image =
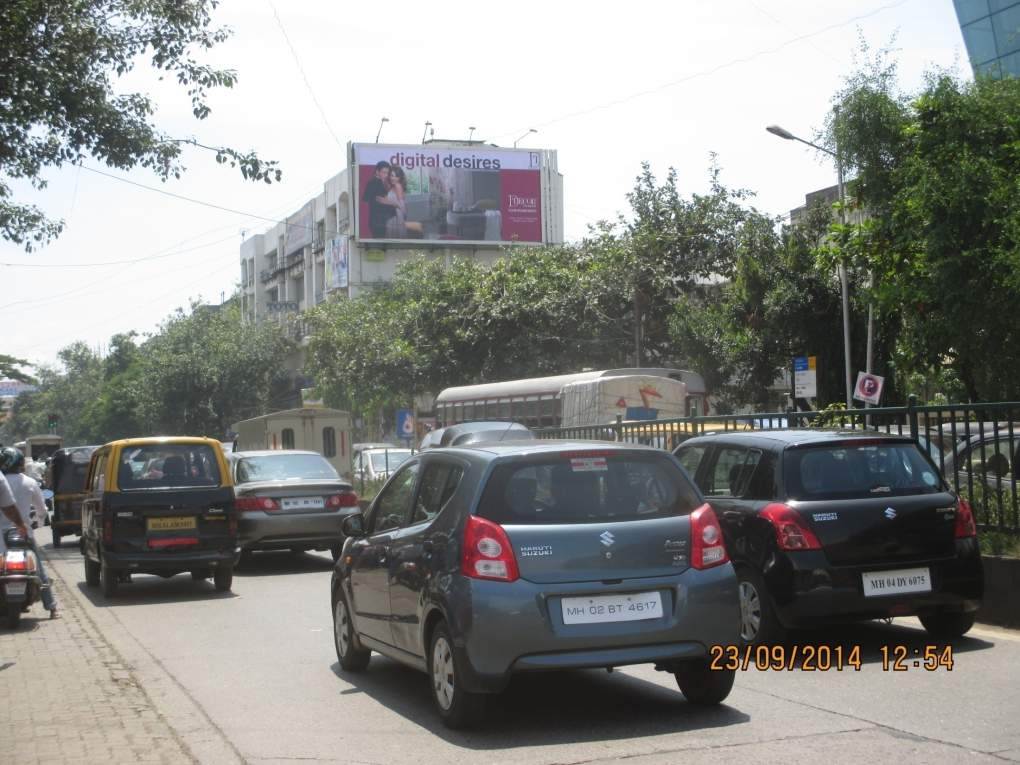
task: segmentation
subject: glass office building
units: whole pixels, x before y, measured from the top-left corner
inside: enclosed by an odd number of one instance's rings
[[[967,50],[975,75],[986,74],[997,78],[1009,76],[1020,76],[1020,0],[953,0]]]

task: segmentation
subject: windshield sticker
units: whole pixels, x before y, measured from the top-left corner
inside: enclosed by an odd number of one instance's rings
[[[604,471],[608,471],[607,461],[605,457],[588,457],[584,458],[572,458],[570,461],[572,472],[583,472]]]
[[[829,512],[827,513],[816,513],[812,515],[812,520],[816,522],[831,521],[838,520],[838,514],[834,512]]]

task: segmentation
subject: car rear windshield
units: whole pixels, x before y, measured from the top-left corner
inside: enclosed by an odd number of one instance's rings
[[[478,512],[480,516],[501,524],[553,524],[592,523],[687,515],[701,503],[697,491],[674,461],[666,455],[607,452],[574,452],[498,464],[490,476],[483,493]]]
[[[790,499],[800,500],[849,499],[936,493],[944,490],[944,485],[936,470],[913,443],[876,444],[872,441],[859,444],[843,444],[787,450],[785,461],[785,474],[787,493]]]
[[[276,455],[253,456],[240,459],[236,471],[237,483],[261,481],[315,479],[337,479],[338,475],[333,466],[323,457],[313,454],[290,454],[283,453]]]
[[[393,469],[411,456],[411,450],[392,449],[378,452],[372,452],[368,455],[371,457],[373,471],[380,472]]]
[[[219,486],[222,480],[216,455],[211,447],[205,444],[154,444],[123,449],[118,470],[117,486],[122,490],[139,490],[173,488],[190,488]]]

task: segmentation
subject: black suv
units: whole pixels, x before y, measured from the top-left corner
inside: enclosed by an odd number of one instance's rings
[[[970,506],[952,493],[929,458],[907,437],[840,431],[788,430],[713,434],[691,439],[674,452],[715,510],[740,582],[741,638],[748,643],[770,643],[782,639],[787,628],[832,622],[917,615],[930,634],[951,640],[970,630],[983,594],[983,575],[974,519]]]

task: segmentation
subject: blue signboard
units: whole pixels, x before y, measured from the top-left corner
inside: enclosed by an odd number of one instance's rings
[[[403,439],[413,439],[415,435],[415,427],[413,411],[409,409],[399,409],[396,414],[396,426],[397,437]]]
[[[625,417],[626,420],[656,420],[658,415],[658,410],[653,408],[637,407],[627,407]]]

